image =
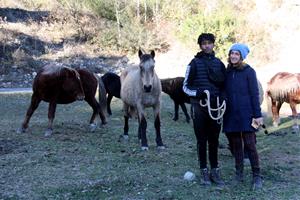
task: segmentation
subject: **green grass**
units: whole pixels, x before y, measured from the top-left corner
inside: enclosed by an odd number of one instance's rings
[[[30,100],[30,94],[0,94],[0,124],[1,128],[0,141],[0,199],[127,199],[248,199],[300,199],[300,179],[299,134],[291,134],[291,122],[287,117],[278,129],[288,133],[266,136],[261,132],[257,133],[258,147],[264,179],[264,187],[262,191],[254,192],[250,191],[251,175],[250,166],[246,166],[245,172],[246,178],[244,183],[235,187],[230,184],[234,173],[234,161],[227,148],[219,149],[219,158],[223,177],[227,186],[221,191],[216,186],[204,187],[199,184],[199,174],[194,133],[191,124],[185,123],[184,116],[181,112],[177,123],[172,120],[173,104],[167,96],[163,95],[161,111],[162,125],[162,138],[167,147],[163,152],[156,149],[155,134],[151,109],[148,110],[149,117],[147,134],[149,145],[149,151],[143,153],[137,140],[137,120],[130,120],[129,141],[120,141],[119,137],[123,131],[122,102],[116,98],[112,103],[112,110],[113,114],[108,120],[108,124],[104,127],[98,127],[95,132],[89,132],[88,123],[92,110],[85,102],[77,102],[70,105],[58,105],[54,125],[54,134],[49,138],[45,138],[44,134],[47,124],[47,103],[42,103],[32,117],[28,132],[24,134],[17,134],[16,129],[20,127]],[[196,180],[192,182],[183,181],[183,175],[188,170],[196,173]],[[226,139],[222,133],[219,142],[224,146],[228,145]],[[270,132],[278,130],[271,128]],[[272,124],[268,118],[268,125]]]

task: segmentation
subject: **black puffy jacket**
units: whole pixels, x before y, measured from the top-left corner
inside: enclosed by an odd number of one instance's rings
[[[199,98],[196,96],[197,92],[207,90],[209,91],[212,97],[219,96],[224,97],[224,83],[218,84],[210,79],[208,73],[208,68],[209,68],[225,77],[225,70],[226,72],[225,66],[220,59],[216,58],[214,52],[210,54],[207,54],[202,51],[196,55],[187,67],[185,78],[183,85],[183,89],[185,93],[191,97],[191,103],[195,103],[199,102]]]

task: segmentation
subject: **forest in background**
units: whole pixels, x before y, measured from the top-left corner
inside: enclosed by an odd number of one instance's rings
[[[52,17],[64,24],[71,24],[74,32],[73,37],[80,41],[89,43],[107,51],[131,53],[136,51],[139,47],[147,49],[152,49],[164,52],[168,51],[174,39],[180,41],[187,48],[195,48],[195,42],[198,36],[202,32],[213,32],[216,36],[216,50],[219,56],[224,59],[226,56],[228,48],[233,42],[245,42],[255,49],[252,57],[268,63],[272,58],[272,54],[275,50],[270,31],[270,26],[256,15],[257,4],[257,0],[245,1],[239,0],[235,1],[223,0],[179,0],[175,1],[171,0],[67,0],[21,0],[17,1],[3,0],[1,7],[7,6],[23,8],[36,11],[51,11]],[[276,10],[285,4],[285,0],[269,0],[270,9]],[[65,32],[70,30],[70,26],[62,26],[60,31]]]

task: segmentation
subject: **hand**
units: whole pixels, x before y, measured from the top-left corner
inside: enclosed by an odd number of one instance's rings
[[[202,100],[207,98],[206,92],[205,94],[203,91],[202,91],[198,89],[196,93],[196,97],[200,98]]]
[[[263,117],[258,117],[260,118],[254,118],[255,123],[259,126],[263,125],[264,124],[263,119]]]

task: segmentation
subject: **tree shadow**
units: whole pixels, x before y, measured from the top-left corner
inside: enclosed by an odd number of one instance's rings
[[[34,56],[38,57],[46,53],[47,49],[56,50],[63,48],[63,42],[57,43],[51,43],[45,42],[36,37],[34,37],[30,35],[25,34],[21,32],[10,30],[5,29],[1,29],[0,32],[3,35],[5,35],[5,38],[1,38],[0,45],[0,55],[1,61],[5,61],[8,62],[12,60],[13,58],[13,53],[18,49],[24,51],[25,54],[29,56]]]
[[[4,19],[5,21],[14,23],[19,22],[28,22],[30,21],[39,22],[43,21],[49,16],[50,12],[48,11],[30,11],[22,9],[16,8],[0,8],[0,17]]]

